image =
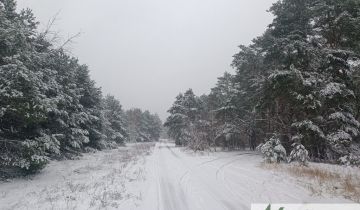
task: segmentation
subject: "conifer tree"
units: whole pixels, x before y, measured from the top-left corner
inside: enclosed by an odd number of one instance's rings
[[[124,144],[128,137],[128,135],[127,131],[125,127],[126,126],[124,121],[125,119],[125,115],[123,111],[119,101],[114,98],[116,97],[109,95],[107,95],[104,100],[104,112],[104,129],[105,129],[104,133],[106,136],[108,142],[115,142],[118,144]]]
[[[25,172],[35,172],[44,167],[50,158],[58,158],[69,157],[80,154],[88,146],[98,149],[105,148],[114,143],[123,143],[123,139],[115,138],[108,138],[106,131],[110,131],[107,126],[111,126],[115,133],[119,132],[126,136],[122,125],[116,125],[117,121],[121,121],[124,116],[119,116],[114,120],[107,124],[104,115],[104,110],[101,90],[96,85],[94,81],[90,79],[88,67],[80,64],[76,58],[71,56],[62,49],[54,47],[47,37],[47,32],[41,34],[37,30],[37,23],[32,12],[28,9],[17,12],[15,0],[0,0],[0,175],[10,176]],[[114,112],[119,112],[116,107]]]

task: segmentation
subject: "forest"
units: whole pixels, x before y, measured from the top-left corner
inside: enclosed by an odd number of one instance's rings
[[[0,0],[0,210],[54,209],[75,210],[121,209],[128,210],[195,210],[324,209],[360,210],[360,0],[231,0],[225,1],[191,0],[121,1],[117,0],[99,1],[80,0],[72,1]],[[84,33],[62,36],[62,27],[69,33],[80,28]],[[63,11],[51,18],[52,13],[59,9]]]
[[[359,58],[360,48],[360,0],[282,0],[274,4],[269,10],[275,18],[261,36],[255,38],[249,46],[240,45],[231,65],[235,70],[235,74],[226,73],[218,78],[218,82],[208,95],[196,96],[191,89],[179,94],[169,111],[170,115],[165,123],[169,131],[169,136],[176,141],[176,144],[186,146],[196,151],[220,147],[229,149],[248,148],[254,150],[258,148],[269,162],[286,161],[289,154],[289,158],[303,162],[308,159],[321,162],[339,163],[349,165],[360,165],[359,129],[360,125],[360,62]]]
[[[89,76],[89,67],[81,63],[64,48],[64,44],[59,46],[54,43],[51,27],[39,33],[38,24],[30,8],[17,13],[15,0],[0,0],[0,177],[14,176],[37,172],[41,169],[52,159],[74,158],[85,152],[116,147],[130,141],[155,141],[159,140],[162,124],[160,118],[155,114],[137,109],[126,111],[115,97],[110,95],[104,96],[101,90]]]

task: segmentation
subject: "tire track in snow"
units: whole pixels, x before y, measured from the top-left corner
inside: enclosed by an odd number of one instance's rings
[[[232,158],[236,158],[236,159],[226,163],[218,168],[210,166],[211,167],[215,169],[216,169],[216,180],[220,180],[218,178],[218,174],[221,169],[242,158],[238,156],[242,156],[248,155],[253,156],[257,156],[258,154],[251,152],[253,153],[244,153],[223,157],[215,158],[211,160],[205,161],[196,165],[185,172],[181,177],[179,181],[180,186],[183,182],[183,179],[191,173],[189,172],[199,169],[199,167],[207,166],[211,163],[215,162],[216,161],[220,161],[226,159]],[[241,199],[245,204],[247,202],[246,201],[240,197],[235,194],[227,184],[223,180],[224,186],[231,196],[237,199]],[[237,210],[238,208],[233,207],[230,203],[225,200],[221,200],[221,204],[226,208],[224,209],[232,209]],[[238,204],[243,208],[241,209],[245,209],[249,208],[245,205],[241,204]],[[211,195],[214,199],[218,199],[218,197],[213,195]]]
[[[208,166],[206,167],[214,168],[214,176],[216,173],[216,179],[213,181],[219,181],[217,177],[217,173],[219,172],[219,169],[210,165],[209,164],[216,161],[221,160],[232,158],[236,158],[237,159],[231,161],[231,162],[235,161],[239,159],[239,156],[250,155],[257,155],[253,153],[240,153],[242,154],[238,154],[224,157],[215,158],[211,160],[205,161],[201,163],[197,164],[186,171],[181,177],[179,181],[179,185],[183,184],[183,181],[185,177],[189,176],[190,173],[194,171],[199,169],[201,167]],[[225,199],[219,200],[220,197],[225,196],[217,191],[216,187],[212,186],[214,184],[218,184],[216,183],[205,183],[200,177],[199,181],[201,181],[207,188],[212,189],[206,193],[210,196],[215,200],[221,201],[218,204],[223,206],[223,208],[221,209],[238,210],[240,205],[241,206],[243,210],[249,208],[245,205],[241,204],[237,204],[237,206],[235,206],[230,202],[229,202]],[[233,197],[234,199],[232,200],[239,200],[239,197],[234,194],[230,189],[226,189],[227,193],[224,193],[228,195],[224,197],[228,199],[229,195]],[[176,157],[180,157],[173,151],[172,152]],[[243,203],[246,203],[246,201],[242,199]],[[228,163],[224,164],[227,165]],[[223,167],[225,166],[220,166]]]
[[[173,182],[169,177],[173,177],[168,175],[169,170],[167,161],[170,159],[166,159],[165,156],[166,152],[174,156],[173,161],[180,162],[180,157],[171,151],[170,147],[168,146],[158,146],[158,155],[157,159],[158,165],[159,171],[158,169],[159,179],[159,194],[161,195],[160,206],[160,210],[179,210],[188,209],[187,203],[185,197],[182,187],[173,186],[177,182]]]
[[[217,174],[216,176],[217,180],[221,180],[223,183],[226,189],[235,197],[242,200],[244,203],[249,202],[244,199],[244,193],[249,194],[249,189],[251,189],[252,195],[258,195],[260,192],[260,196],[261,198],[264,193],[264,191],[257,192],[255,187],[251,186],[246,187],[246,192],[242,191],[241,192],[237,192],[233,190],[234,184],[231,185],[229,181],[226,178],[225,173],[227,168],[241,159],[238,158],[234,160],[224,164],[217,170]],[[250,183],[255,183],[258,181],[254,178],[249,176],[246,176],[238,171],[239,172],[236,173],[237,177],[241,177],[241,179],[252,180],[254,180]],[[219,174],[221,175],[221,179],[219,178]],[[245,186],[240,186],[243,188],[245,188]],[[269,196],[268,199],[270,200]]]
[[[157,175],[155,175],[157,183],[156,185],[157,187],[157,209],[160,210],[161,210],[160,208],[161,202],[162,204],[161,197],[161,193],[160,188],[161,190],[160,183],[160,169],[159,164],[155,164],[158,163],[159,159],[159,150],[158,145],[156,145],[155,150],[156,154],[154,164],[155,174]]]
[[[235,183],[230,183],[229,180],[249,180],[252,184],[247,186],[246,191],[247,193],[251,188],[252,195],[258,195],[257,198],[261,200],[267,200],[268,202],[272,202],[271,196],[270,195],[274,196],[274,193],[270,192],[269,189],[275,190],[274,189],[275,186],[277,192],[275,197],[273,200],[278,200],[282,198],[288,198],[292,200],[298,200],[298,197],[292,195],[287,193],[281,193],[288,191],[281,186],[289,186],[285,183],[275,181],[276,177],[272,176],[271,175],[270,180],[260,182],[255,178],[257,175],[252,176],[251,174],[255,172],[254,171],[247,169],[243,167],[230,168],[231,165],[235,163],[238,159],[237,160],[231,161],[224,165],[218,173],[221,175],[222,180],[228,189],[235,194],[239,196],[241,192],[237,192],[232,190]],[[226,179],[225,172],[234,176],[238,178],[235,179]],[[263,186],[262,188],[258,188],[259,185]],[[273,184],[278,183],[280,184]]]
[[[265,203],[269,201],[280,202],[302,202],[323,201],[327,199],[315,198],[307,193],[308,191],[300,187],[283,177],[275,176],[267,171],[260,169],[257,164],[261,162],[257,153],[241,153],[224,157],[214,158],[210,157],[205,160],[186,154],[169,144],[162,143],[158,149],[157,163],[159,164],[158,174],[160,175],[159,184],[160,210],[216,210],[221,209],[228,210],[249,209],[251,203],[256,202]]]
[[[224,196],[219,192],[217,192],[218,187],[213,186],[213,180],[204,180],[203,177],[199,177],[197,173],[192,174],[192,179],[196,179],[196,185],[200,185],[202,187],[194,188],[188,192],[201,192],[201,196],[196,200],[191,209],[208,209],[208,201],[212,201],[212,202],[216,201],[214,204],[220,208],[216,209],[233,210],[238,210],[238,207],[233,205],[228,201],[224,199],[219,199]],[[178,164],[176,165],[183,165],[185,169],[187,169],[185,173],[179,178],[178,184],[179,188],[183,188],[194,187],[188,183],[185,184],[183,181],[185,176],[190,174],[190,172],[200,168],[198,167],[201,163],[194,166],[189,166],[184,159],[180,157],[177,153],[171,149],[168,145],[167,147],[162,147],[169,150],[170,154],[174,157],[173,161],[174,159]],[[194,206],[198,206],[198,208],[194,208]],[[205,202],[200,201],[206,201]]]
[[[236,159],[230,161],[220,166],[216,171],[216,180],[221,181],[226,190],[235,198],[238,200],[240,200],[243,202],[239,205],[241,205],[243,210],[249,208],[242,203],[247,203],[247,202],[242,195],[244,194],[239,195],[241,194],[235,192],[226,180],[225,177],[225,169],[230,166],[234,163],[242,159],[245,155],[253,156],[257,155],[253,153],[241,153],[243,154],[238,154]],[[222,179],[219,178],[219,174],[221,174]],[[238,157],[238,156],[242,156],[243,157]],[[245,190],[248,191],[248,189]]]
[[[220,160],[236,157],[248,154],[250,155],[254,155],[254,153],[240,153],[242,154],[238,154],[224,157],[215,158],[211,160],[205,161],[199,164],[198,164],[184,173],[181,177],[180,181],[178,182],[182,182],[183,178],[187,175],[188,175],[191,170],[197,169],[197,168],[213,162]]]
[[[218,176],[219,171],[223,169],[225,167],[232,164],[233,163],[243,158],[244,157],[239,157],[226,163],[222,165],[218,168],[216,172],[216,176]],[[253,154],[255,153],[245,153],[243,154],[239,154],[236,156],[242,156],[246,155],[253,156],[258,156]]]

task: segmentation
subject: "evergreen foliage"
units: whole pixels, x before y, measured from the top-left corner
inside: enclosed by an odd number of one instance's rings
[[[295,143],[292,145],[293,149],[290,154],[289,161],[290,162],[296,161],[302,166],[306,166],[308,165],[309,155],[308,151],[306,149],[303,145],[298,143]]]
[[[160,135],[162,131],[162,122],[158,115],[156,114],[152,114],[148,111],[142,111],[141,109],[135,108],[136,109],[131,109],[126,111],[125,116],[127,127],[127,129],[129,133],[129,137],[128,141],[131,142],[146,142],[157,141],[160,139]]]
[[[10,176],[36,172],[44,167],[51,158],[62,158],[77,155],[89,148],[100,149],[108,148],[123,144],[127,138],[127,134],[123,111],[119,102],[114,97],[108,96],[104,99],[101,91],[90,77],[88,67],[80,64],[76,58],[69,55],[62,48],[57,48],[47,39],[47,33],[38,33],[36,20],[31,11],[28,9],[16,12],[16,2],[12,0],[0,0],[0,176]]]
[[[195,150],[203,150],[209,147],[211,143],[208,137],[212,133],[211,130],[212,128],[209,113],[205,105],[208,96],[198,97],[193,93],[192,89],[188,89],[184,94],[179,94],[176,98],[176,100],[173,105],[168,111],[171,115],[167,119],[164,125],[169,128],[168,132],[169,136],[175,140],[176,145],[183,146],[188,146]]]
[[[103,101],[104,105],[103,113],[104,121],[104,132],[107,138],[107,142],[112,142],[116,144],[124,144],[125,142],[128,138],[128,132],[126,129],[125,114],[120,103],[114,96],[108,95],[107,95]]]
[[[203,141],[212,146],[221,146],[232,149],[244,146],[254,149],[259,144],[263,142],[267,145],[274,143],[273,136],[277,134],[277,143],[282,144],[287,151],[293,151],[293,158],[305,164],[307,153],[311,160],[344,163],[357,163],[359,158],[360,94],[359,89],[360,61],[359,57],[360,49],[360,2],[356,0],[337,1],[333,0],[280,0],[268,10],[274,15],[274,19],[262,36],[258,37],[248,46],[240,45],[238,53],[234,55],[232,65],[235,70],[235,75],[225,73],[202,103],[207,113],[198,112],[188,113],[183,94],[179,95],[169,111],[170,115],[165,125],[169,128],[169,135],[180,145],[187,145],[194,138],[192,126],[196,123],[192,120],[201,121],[205,119],[208,123],[207,134]],[[229,139],[234,140],[235,144],[229,143]],[[199,110],[194,106],[194,110]]]
[[[275,135],[274,135],[263,144],[261,144],[257,147],[258,149],[263,155],[265,162],[270,163],[276,163],[285,162],[287,159],[286,151],[282,144],[281,143],[279,138]]]

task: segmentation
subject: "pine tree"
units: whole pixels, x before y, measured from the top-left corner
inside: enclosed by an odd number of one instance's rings
[[[49,99],[54,105],[52,109],[48,110],[48,119],[47,126],[50,131],[55,134],[59,134],[59,138],[61,151],[65,156],[79,154],[85,144],[89,143],[89,131],[84,126],[88,121],[89,119],[87,115],[84,111],[84,106],[80,103],[81,95],[81,90],[77,86],[77,71],[80,65],[78,63],[77,59],[67,55],[63,50],[59,49],[60,50],[54,50],[48,54],[47,61],[44,68],[53,69],[55,72],[55,81],[49,93]]]
[[[110,99],[106,102],[103,101],[101,90],[90,77],[88,67],[80,64],[76,58],[71,56],[62,49],[54,47],[47,37],[48,32],[38,33],[36,20],[30,9],[17,12],[15,0],[0,0],[0,175],[10,176],[20,172],[35,172],[44,167],[49,159],[67,157],[77,155],[88,147],[92,147],[98,149],[107,148],[111,145],[116,146],[123,143],[127,135],[124,129],[121,105],[114,99]],[[158,127],[159,122],[155,122]]]
[[[188,127],[189,121],[188,117],[185,112],[185,107],[183,106],[183,102],[184,98],[183,94],[179,94],[176,98],[176,99],[172,106],[168,111],[170,115],[167,119],[164,124],[164,126],[168,128],[168,135],[175,140],[175,144],[180,146],[181,145],[185,145],[186,143],[189,139],[189,134]]]
[[[84,121],[80,123],[80,127],[87,130],[89,141],[88,145],[95,148],[106,148],[106,142],[104,145],[103,140],[107,138],[102,133],[103,128],[102,115],[103,106],[102,108],[102,93],[100,89],[95,86],[95,82],[90,79],[88,67],[84,65],[79,65],[76,71],[76,75],[75,79],[77,87],[76,87],[79,91],[79,102],[82,107],[82,109],[79,115],[84,118]]]
[[[162,130],[162,124],[161,120],[157,114],[152,114],[148,111],[144,111],[144,113],[141,109],[135,108],[137,109],[131,109],[127,111],[126,112],[126,122],[129,135],[129,141],[132,142],[143,142],[158,141],[160,137],[160,134]]]
[[[290,154],[289,161],[290,162],[296,161],[302,166],[306,166],[308,165],[309,155],[308,151],[306,149],[302,144],[298,143],[294,143],[292,146],[293,148]]]
[[[55,139],[53,135],[47,135],[42,125],[46,120],[47,99],[44,94],[47,84],[43,79],[43,72],[38,71],[32,60],[42,56],[36,51],[35,42],[36,28],[37,24],[30,10],[22,11],[20,14],[16,13],[16,3],[12,0],[1,1],[0,12],[0,48],[0,171],[9,169],[19,171],[18,169],[30,172],[36,171],[42,168],[48,161],[48,153],[59,153],[59,142]]]
[[[164,125],[169,128],[169,136],[175,139],[175,143],[182,146],[191,144],[194,139],[192,138],[196,133],[194,126],[194,123],[199,120],[200,108],[200,102],[196,96],[190,88],[183,94],[179,94],[176,99],[173,105],[169,110],[170,115],[167,119]]]
[[[282,139],[286,148],[290,149],[292,143],[293,136],[300,137],[303,144],[307,147],[311,147],[313,155],[321,145],[322,140],[321,129],[319,134],[307,133],[314,131],[306,128],[300,128],[295,125],[309,125],[302,122],[308,122],[312,125],[319,127],[317,119],[319,115],[321,104],[318,95],[319,84],[323,79],[319,69],[321,64],[322,54],[317,44],[313,39],[313,33],[311,29],[311,13],[312,1],[285,0],[287,1],[280,1],[271,8],[275,18],[268,32],[271,38],[271,44],[265,43],[265,48],[267,52],[265,59],[265,65],[270,65],[271,69],[267,78],[264,95],[265,95],[264,101],[270,115],[275,121],[274,131],[282,133]],[[309,135],[313,138],[311,143],[309,143]],[[319,142],[319,144],[312,145],[313,142]],[[275,103],[270,102],[275,99]]]
[[[261,112],[260,105],[264,95],[263,90],[265,85],[266,71],[264,67],[264,57],[260,47],[256,42],[254,44],[248,47],[244,46],[240,46],[240,52],[234,55],[232,66],[236,69],[236,73],[234,76],[234,95],[230,102],[229,111],[232,111],[227,115],[233,116],[230,122],[237,122],[235,123],[229,123],[234,127],[241,128],[240,131],[242,136],[247,136],[250,148],[254,149],[261,139],[266,137],[259,128],[264,125],[264,114]]]
[[[264,144],[260,144],[257,148],[263,155],[265,162],[270,163],[276,163],[285,162],[287,159],[286,151],[277,135],[275,135],[270,138],[266,140]]]
[[[112,143],[113,142],[122,145],[124,144],[128,137],[128,135],[127,131],[125,127],[126,126],[124,121],[125,119],[125,115],[123,111],[119,101],[114,98],[116,97],[109,95],[107,95],[104,100],[104,122],[105,120],[104,127],[104,132],[106,136],[108,142]]]
[[[220,79],[209,95],[201,98],[193,96],[192,90],[179,95],[169,111],[170,115],[165,124],[169,129],[169,135],[176,140],[176,144],[189,146],[198,145],[203,145],[209,142],[215,142],[210,145],[228,144],[228,139],[242,142],[236,135],[248,138],[248,146],[252,148],[263,140],[283,145],[285,150],[295,149],[293,155],[308,153],[312,160],[325,161],[337,161],[357,163],[359,135],[360,101],[359,81],[360,69],[360,43],[359,38],[360,32],[360,2],[356,0],[337,1],[333,0],[280,0],[270,8],[270,12],[274,15],[274,19],[263,35],[253,40],[252,44],[248,46],[240,46],[239,52],[235,54],[232,65],[236,71],[235,75],[226,73]],[[271,140],[275,134],[277,141]]]
[[[162,122],[160,118],[157,114],[151,114],[150,112],[150,117],[148,123],[147,122],[148,127],[148,131],[150,135],[150,140],[153,141],[158,141],[160,139],[160,135],[162,130]]]
[[[359,128],[360,124],[356,118],[356,99],[354,81],[353,76],[354,72],[350,64],[358,61],[359,45],[359,31],[360,21],[359,17],[360,3],[357,1],[348,0],[344,1],[332,1],[318,0],[313,8],[314,30],[319,40],[323,47],[322,50],[326,57],[325,57],[322,68],[324,79],[320,93],[322,98],[324,123],[328,152],[327,154],[329,159],[336,159],[351,153],[350,149],[353,139],[359,135]]]

